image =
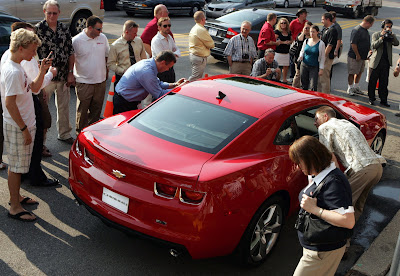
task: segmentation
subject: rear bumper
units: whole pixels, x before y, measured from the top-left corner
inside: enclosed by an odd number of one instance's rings
[[[335,6],[328,5],[324,5],[324,9],[329,12],[330,11],[334,11],[341,14],[350,14],[354,12],[352,8],[339,7]]]
[[[192,258],[197,259],[227,255],[233,252],[239,242],[244,229],[237,223],[243,219],[242,214],[236,214],[228,217],[223,214],[218,207],[214,205],[215,200],[208,193],[200,205],[194,206],[181,203],[178,198],[168,199],[157,197],[152,190],[119,181],[94,166],[84,166],[77,156],[71,151],[69,169],[70,173],[69,180],[71,191],[77,200],[82,204],[94,215],[98,217],[106,224],[121,230],[155,240],[180,251],[188,252]],[[127,214],[101,201],[104,187],[129,198],[129,206]],[[230,230],[230,234],[226,235],[227,226]]]

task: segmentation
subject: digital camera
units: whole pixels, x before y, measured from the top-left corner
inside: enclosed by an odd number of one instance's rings
[[[247,52],[246,54],[242,54],[242,59],[244,60],[248,60],[249,59],[249,55]]]

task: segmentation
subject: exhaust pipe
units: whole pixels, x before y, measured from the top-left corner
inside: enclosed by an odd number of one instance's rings
[[[180,256],[180,255],[183,253],[175,249],[170,249],[169,251],[170,255],[176,258]]]

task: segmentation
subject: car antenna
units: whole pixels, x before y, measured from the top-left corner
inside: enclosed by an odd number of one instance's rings
[[[224,92],[218,91],[218,96],[215,98],[221,100],[225,98],[226,96],[226,94],[222,93]]]

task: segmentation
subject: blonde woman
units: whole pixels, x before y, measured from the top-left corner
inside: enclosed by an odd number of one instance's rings
[[[290,45],[292,42],[292,38],[291,33],[289,27],[289,21],[285,18],[280,18],[276,26],[275,33],[276,39],[280,41],[280,45],[277,46],[276,49],[275,59],[279,65],[279,66],[283,67],[282,72],[282,83],[287,84],[287,76],[289,65],[289,58],[290,60],[289,51]]]

